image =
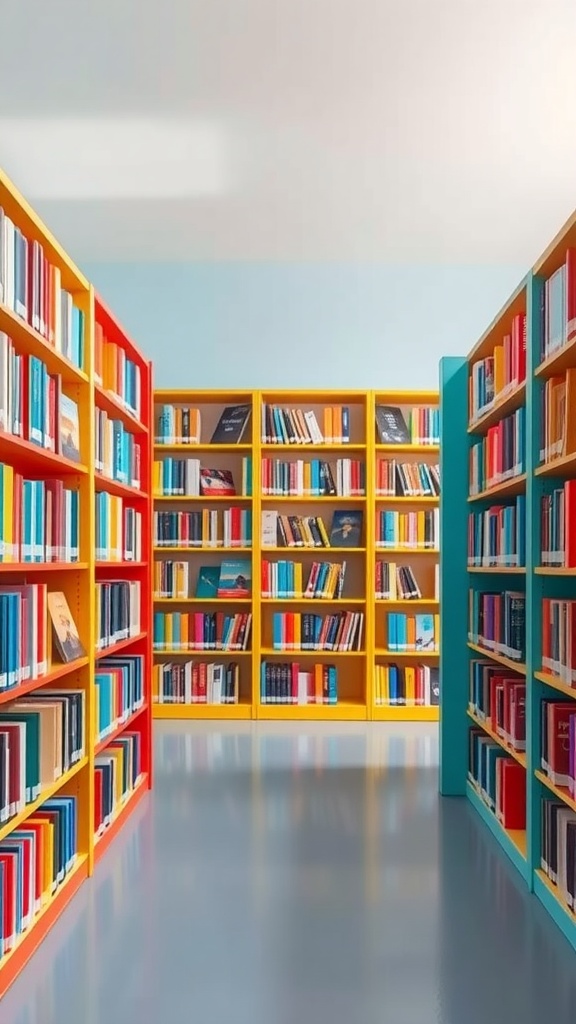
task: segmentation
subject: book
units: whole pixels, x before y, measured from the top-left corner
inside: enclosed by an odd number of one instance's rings
[[[375,415],[379,439],[380,444],[411,444],[411,437],[402,410],[398,407],[382,405],[376,405]]]
[[[235,561],[226,560],[221,563],[218,587],[218,597],[249,597],[251,593],[251,562],[247,559]]]
[[[261,667],[260,699],[262,704],[307,705],[315,704],[326,705],[334,705],[338,703],[338,672],[335,665],[322,663],[312,665],[286,661],[278,663],[263,661]]]
[[[426,550],[437,551],[439,547],[440,525],[440,514],[438,508],[406,512],[389,509],[377,511],[376,516],[376,547],[405,550]]]
[[[523,493],[505,505],[494,505],[484,511],[468,513],[468,565],[482,567],[524,567],[525,560],[526,498]]]
[[[438,669],[423,664],[407,665],[401,665],[393,662],[375,665],[374,684],[374,701],[377,706],[405,706],[410,707],[433,706],[438,704]]]
[[[469,594],[469,642],[518,662],[523,662],[525,654],[525,594],[516,591],[482,592],[470,589]]]
[[[481,417],[509,392],[523,383],[526,378],[526,315],[522,312],[515,315],[512,320],[509,333],[503,335],[501,343],[496,344],[492,353],[472,364],[469,381],[469,421],[472,423]]]
[[[48,592],[47,598],[49,614],[52,622],[54,643],[62,661],[68,663],[85,656],[86,652],[80,640],[76,625],[65,596],[62,592]]]
[[[524,473],[525,469],[525,409],[523,405],[514,412],[489,428],[485,436],[479,441],[471,445],[469,453],[469,494],[473,496]]]
[[[361,545],[363,522],[363,511],[354,511],[346,510],[344,511],[334,511],[333,516],[330,535],[330,545],[337,547],[358,547]]]
[[[241,442],[249,422],[251,414],[251,406],[246,404],[226,407],[221,414],[220,418],[211,438],[211,444],[236,444]]]
[[[201,566],[198,571],[198,575],[195,596],[197,597],[214,598],[218,596],[218,592],[220,576],[220,566]]]
[[[59,451],[64,457],[76,462],[80,462],[80,444],[78,404],[63,392],[60,397],[59,424]]]
[[[366,484],[364,463],[359,460],[347,459],[337,459],[334,465],[334,472],[331,464],[327,461],[315,459],[306,461],[302,459],[291,462],[277,459],[261,458],[261,477],[262,493],[266,495],[325,496],[333,495],[346,496],[364,496]]]
[[[203,509],[196,511],[154,512],[154,542],[156,546],[178,547],[183,549],[205,547],[228,547],[249,548],[252,542],[252,511],[236,506],[229,509]]]
[[[240,667],[237,661],[222,662],[186,661],[177,663],[157,663],[154,667],[154,688],[157,703],[186,705],[201,704],[218,705],[239,703],[240,685]]]
[[[364,614],[360,612],[343,611],[335,614],[322,615],[310,613],[286,612],[274,612],[272,617],[273,650],[330,651],[360,651],[362,646]]]
[[[236,495],[236,491],[231,470],[225,470],[201,468],[200,475],[200,490],[203,495],[214,496]]]
[[[226,614],[222,612],[207,613],[199,612],[185,613],[154,611],[153,643],[154,649],[160,651],[173,651],[248,650],[253,615],[249,612]]]
[[[97,649],[101,651],[131,637],[139,636],[141,629],[141,580],[122,580],[96,581],[96,625]]]

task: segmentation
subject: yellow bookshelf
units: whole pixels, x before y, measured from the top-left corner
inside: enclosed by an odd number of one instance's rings
[[[155,538],[153,552],[154,562],[185,561],[188,565],[189,590],[179,598],[155,595],[155,611],[217,611],[220,604],[224,613],[250,609],[252,615],[251,642],[248,650],[228,652],[190,650],[172,646],[154,650],[155,674],[153,718],[260,718],[270,720],[438,720],[437,706],[376,704],[374,683],[376,666],[389,664],[437,666],[438,652],[392,651],[388,648],[385,626],[387,611],[439,615],[439,601],[434,588],[438,551],[400,546],[381,548],[376,542],[377,517],[380,511],[433,512],[440,503],[437,496],[400,496],[376,494],[378,460],[395,458],[403,463],[437,464],[439,447],[416,439],[406,444],[380,444],[376,435],[375,406],[383,404],[401,408],[406,418],[411,408],[438,408],[438,392],[346,390],[338,391],[299,390],[283,391],[159,390],[154,393],[155,459],[187,457],[200,460],[202,466],[232,470],[237,489],[241,478],[241,460],[249,456],[252,461],[252,494],[218,497],[155,494],[155,518],[167,512],[199,512],[205,507],[220,509],[236,504],[252,512],[252,542],[241,546],[201,543],[182,547],[171,538]],[[278,612],[332,614],[348,611],[364,616],[360,650],[319,651],[275,649],[273,638],[274,615]],[[171,703],[160,699],[158,665],[238,660],[240,681],[238,703]],[[354,546],[314,547],[262,543],[262,512],[273,511],[283,516],[321,516],[329,535],[333,511],[363,512],[362,536]],[[337,461],[348,458],[363,464],[364,494],[268,493],[270,466],[264,469],[265,460],[276,459],[282,463],[309,462],[316,459],[327,462],[337,483]],[[270,703],[262,699],[261,665],[264,660],[281,666],[296,661],[304,673],[317,663],[336,665],[338,677],[337,703]],[[273,562],[285,559],[301,565],[304,584],[314,561],[347,562],[343,596],[314,598],[261,595],[262,560]],[[252,592],[249,599],[195,597],[194,583],[200,565],[216,564],[234,555],[251,558]],[[410,564],[422,593],[421,598],[385,600],[375,597],[375,572],[378,559]],[[327,442],[289,440],[270,418],[270,408],[312,412]],[[167,437],[159,418],[165,405],[200,410],[201,430],[196,443],[183,442],[180,435]],[[210,444],[210,439],[224,407],[250,405],[250,422],[238,444]],[[347,424],[339,422],[339,411],[326,421],[325,409],[347,408]],[[291,418],[285,421],[295,431],[303,432],[301,419]],[[300,491],[303,477],[292,489]],[[275,442],[270,431],[277,429]]]

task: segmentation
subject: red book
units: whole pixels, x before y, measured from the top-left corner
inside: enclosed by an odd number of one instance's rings
[[[566,296],[566,312],[567,316],[566,333],[566,342],[568,343],[576,337],[576,249],[568,248],[566,254],[566,280],[565,284]]]
[[[299,680],[298,681],[299,672],[299,663],[295,662],[292,662],[291,667],[291,704],[298,704]]]
[[[12,948],[16,935],[16,884],[17,856],[15,852],[0,853],[0,864],[3,864],[3,883],[2,902],[4,954]]]
[[[8,750],[9,766],[8,789],[9,813],[11,817],[23,810],[26,800],[26,782],[24,749],[26,732],[26,727],[24,723],[2,721],[0,725],[0,733],[6,733],[8,737]]]
[[[574,714],[574,703],[550,702],[547,706],[547,746],[548,776],[555,785],[568,787],[570,782],[570,762],[569,725],[570,715]]]
[[[526,829],[526,773],[524,767],[515,761],[501,758],[502,765],[501,769],[500,816],[503,825],[506,829],[521,830]]]
[[[42,903],[43,892],[44,872],[44,829],[42,824],[36,820],[27,819],[22,828],[26,832],[33,832],[35,837],[34,874],[34,898],[36,911],[38,911]]]
[[[201,662],[198,668],[197,697],[197,702],[206,704],[207,700],[207,663]]]

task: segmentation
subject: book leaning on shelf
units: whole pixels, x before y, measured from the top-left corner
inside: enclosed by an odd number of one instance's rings
[[[525,563],[525,538],[526,498],[522,493],[507,505],[496,505],[484,511],[468,513],[468,565],[474,567],[523,567]]]
[[[26,480],[9,465],[0,463],[0,562],[77,562],[79,557],[79,493],[77,489],[66,488],[61,479]]]
[[[542,401],[540,447],[540,462],[547,463],[576,452],[576,367],[544,380],[541,396]]]
[[[411,566],[377,561],[376,566],[376,591],[375,595],[378,600],[386,600],[395,601],[399,599],[406,600],[422,599],[422,593]],[[436,586],[434,599],[437,599],[438,593]]]
[[[385,445],[432,445],[437,446],[439,442],[439,412],[438,408],[422,407],[416,407],[404,412],[400,407],[377,404],[375,412],[377,432],[379,443]]]
[[[335,665],[322,663],[311,666],[303,666],[298,662],[282,662],[278,663],[261,661],[261,687],[260,698],[262,704],[281,704],[302,706],[311,705],[334,705],[338,703],[338,673]]]
[[[348,406],[325,406],[322,412],[322,430],[319,425],[315,410],[292,409],[263,403],[262,410],[263,431],[261,440],[265,444],[344,444],[350,442],[350,411]]]
[[[376,665],[374,682],[375,690],[375,705],[380,706],[439,706],[439,668],[422,665],[410,665],[400,666],[392,662],[385,665]]]
[[[239,698],[240,670],[237,662],[206,662],[188,661],[180,664],[168,663],[155,665],[154,670],[155,691],[157,695],[157,702],[163,704],[207,704],[211,705],[238,704]]]
[[[263,559],[261,563],[261,595],[265,598],[339,599],[343,592],[346,569],[346,563],[313,562],[310,568],[306,585],[303,584],[303,568],[300,562],[279,561],[271,562]]]
[[[337,459],[335,466],[335,476],[329,462],[315,459],[306,462],[302,460],[291,462],[263,457],[261,467],[261,485],[263,495],[294,496],[309,496],[316,497],[333,495],[342,496],[364,496],[366,487],[364,463],[358,460],[346,459]]]
[[[526,313],[518,313],[513,318],[510,333],[503,336],[501,343],[494,346],[492,354],[473,363],[469,379],[469,418],[472,423],[485,414],[506,395],[526,381]]]
[[[252,510],[236,506],[229,509],[204,509],[196,511],[154,512],[154,542],[156,546],[189,548],[200,547],[250,547],[252,542]]]
[[[481,647],[520,663],[524,661],[525,653],[525,594],[513,591],[482,592],[471,589],[469,593],[469,641]]]
[[[361,545],[363,526],[363,511],[334,511],[329,536],[321,516],[301,516],[281,515],[275,510],[263,510],[262,515],[262,547],[357,547]]]
[[[343,611],[336,614],[320,615],[309,613],[273,613],[272,620],[273,650],[324,651],[360,651],[362,647],[364,614],[359,612]]]
[[[50,263],[41,244],[35,240],[28,239],[0,206],[0,304],[13,312],[37,332],[58,352],[80,369],[84,366],[85,317],[83,311],[75,305],[71,294],[62,288],[60,268]]]

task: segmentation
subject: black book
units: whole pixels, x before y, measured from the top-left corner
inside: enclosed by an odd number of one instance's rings
[[[250,418],[251,410],[251,405],[240,405],[238,406],[226,407],[223,411],[211,439],[211,444],[233,444],[240,443],[244,434]]]
[[[381,444],[411,444],[411,439],[407,425],[402,412],[400,408],[381,405],[377,405],[375,410],[376,422],[379,438]]]

